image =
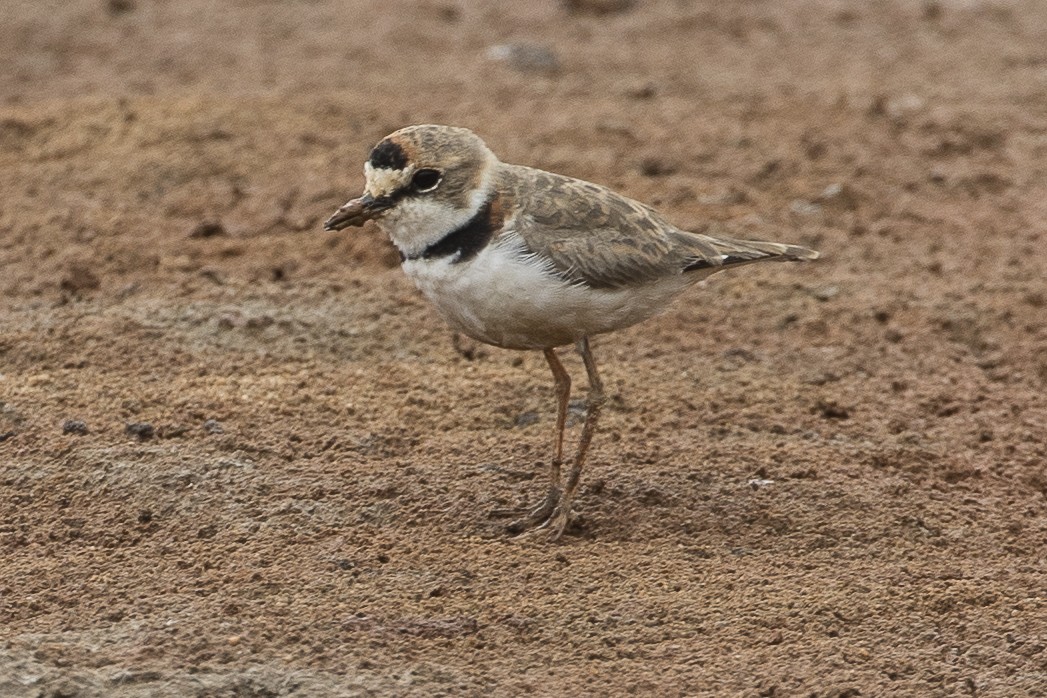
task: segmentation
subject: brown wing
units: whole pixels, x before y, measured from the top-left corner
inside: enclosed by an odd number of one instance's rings
[[[519,210],[508,230],[519,235],[530,251],[549,259],[556,271],[567,279],[597,288],[614,288],[640,284],[681,273],[688,258],[671,236],[677,231],[652,209],[595,184],[525,167],[505,166],[505,176],[501,184],[510,190]]]
[[[617,194],[602,186],[526,167],[503,165],[504,169],[499,186],[518,206],[518,212],[505,231],[518,234],[531,252],[546,257],[564,278],[596,288],[618,288],[642,284],[688,272],[775,258],[786,259],[810,258],[811,251],[794,246],[720,238],[678,230],[649,207]]]

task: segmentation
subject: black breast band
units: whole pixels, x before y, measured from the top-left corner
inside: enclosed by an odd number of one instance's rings
[[[420,259],[431,260],[454,256],[452,263],[460,263],[476,256],[491,240],[495,232],[494,222],[492,218],[492,200],[488,200],[477,212],[474,216],[458,228],[449,233],[417,254],[403,257],[406,262]]]

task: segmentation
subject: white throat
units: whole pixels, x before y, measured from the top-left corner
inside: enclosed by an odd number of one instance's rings
[[[445,199],[441,198],[438,190],[430,195],[415,196],[403,199],[377,221],[404,257],[416,257],[429,247],[464,225],[479,211],[489,197],[492,181],[493,163],[488,163],[482,172],[479,184],[469,196],[467,208],[457,208]],[[368,179],[386,174],[380,169],[375,169]]]

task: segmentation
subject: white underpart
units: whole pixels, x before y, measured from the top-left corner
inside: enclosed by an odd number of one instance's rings
[[[471,260],[455,263],[455,257],[407,260],[402,268],[454,328],[480,341],[507,348],[532,349],[566,345],[581,338],[630,326],[657,314],[690,282],[682,276],[674,276],[658,282],[622,289],[602,290],[566,281],[552,270],[548,262],[528,252],[518,236],[509,233],[489,245]]]

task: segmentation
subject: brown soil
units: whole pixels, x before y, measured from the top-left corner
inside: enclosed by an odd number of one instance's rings
[[[651,2],[491,3],[444,0],[276,3],[136,0],[71,0],[61,3],[6,3],[0,33],[0,571],[0,696],[672,695],[815,696],[1047,696],[1047,6],[1039,0]],[[508,537],[502,513],[538,500],[552,436],[552,382],[540,355],[453,346],[449,333],[405,278],[377,229],[325,235],[318,222],[359,190],[368,146],[396,126],[440,121],[474,127],[503,158],[598,181],[658,206],[676,223],[816,246],[825,256],[815,264],[748,267],[696,288],[659,319],[594,343],[612,398],[583,480],[575,525],[558,545]]]

